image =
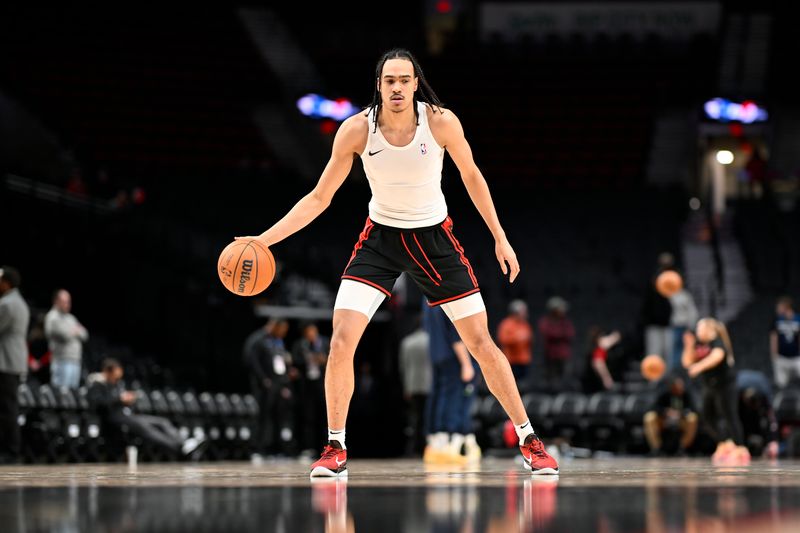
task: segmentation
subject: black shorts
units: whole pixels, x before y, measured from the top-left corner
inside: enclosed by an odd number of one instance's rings
[[[403,271],[410,275],[428,300],[429,305],[433,306],[457,300],[479,292],[477,279],[461,245],[452,232],[453,222],[449,216],[441,223],[434,226],[408,229],[391,227],[375,223],[368,218],[341,278],[368,284],[389,296],[396,280]]]

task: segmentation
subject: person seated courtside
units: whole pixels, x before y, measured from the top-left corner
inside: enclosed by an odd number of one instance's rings
[[[121,430],[125,427],[131,433],[168,450],[193,458],[198,458],[204,440],[192,437],[184,439],[177,428],[166,418],[135,413],[133,407],[136,400],[136,392],[125,389],[122,381],[123,369],[120,363],[111,357],[103,361],[101,374],[94,379],[88,390],[88,396],[90,403],[100,417],[104,427]]]
[[[691,396],[686,389],[684,381],[680,376],[672,376],[667,382],[667,387],[657,398],[651,410],[644,415],[644,429],[647,440],[653,454],[662,455],[668,453],[676,453],[683,456],[695,440],[699,420]]]

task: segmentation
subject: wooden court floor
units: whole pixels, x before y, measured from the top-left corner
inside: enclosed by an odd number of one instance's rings
[[[186,463],[125,465],[121,464],[20,465],[0,467],[0,531],[15,533],[41,531],[178,531],[373,532],[461,532],[601,531],[605,532],[738,531],[800,531],[800,461],[754,461],[749,467],[713,467],[708,459],[613,458],[600,460],[578,459],[562,462],[560,476],[531,477],[512,459],[485,459],[478,468],[428,467],[418,460],[350,460],[348,480],[308,480],[306,462],[291,460],[266,461],[258,466],[248,463]]]

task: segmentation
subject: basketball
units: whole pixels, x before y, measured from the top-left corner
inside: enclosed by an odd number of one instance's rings
[[[678,272],[671,270],[667,270],[658,275],[655,282],[656,290],[663,296],[668,298],[680,291],[683,286],[683,280]]]
[[[652,353],[644,358],[641,363],[641,374],[649,381],[655,381],[661,378],[665,374],[666,366],[664,359],[660,356]]]
[[[251,296],[261,293],[270,285],[274,278],[276,267],[274,257],[268,248],[262,243],[254,239],[248,240],[235,240],[224,248],[218,259],[218,275],[224,286],[233,293],[240,296]]]

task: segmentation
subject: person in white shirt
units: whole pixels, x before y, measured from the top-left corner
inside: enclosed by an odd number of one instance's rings
[[[52,359],[51,366],[51,385],[60,388],[76,388],[80,385],[83,345],[88,339],[88,331],[71,312],[72,301],[70,293],[64,289],[59,289],[54,293],[52,309],[45,315],[45,336],[47,337]]]
[[[311,476],[346,476],[345,422],[354,389],[353,357],[361,336],[379,305],[390,295],[396,279],[404,272],[412,278],[432,306],[440,306],[454,325],[467,348],[480,365],[487,384],[516,427],[525,468],[533,474],[558,474],[558,466],[531,427],[508,361],[489,334],[485,307],[478,282],[464,249],[456,237],[441,186],[443,160],[446,151],[455,164],[472,201],[495,239],[494,254],[502,272],[512,283],[520,272],[519,262],[498,217],[487,182],[475,162],[460,121],[452,110],[445,108],[429,84],[416,58],[406,49],[392,49],[381,56],[376,65],[371,106],[343,121],[334,140],[331,157],[314,189],[295,204],[287,214],[262,234],[238,239],[257,239],[269,248],[305,227],[326,209],[349,174],[356,156],[360,156],[372,193],[368,218],[345,268],[334,307],[333,331],[325,381],[329,439],[320,460],[311,465]]]

